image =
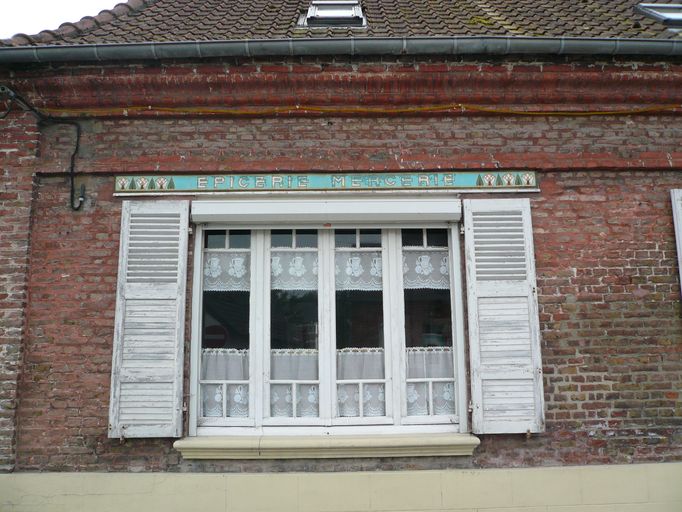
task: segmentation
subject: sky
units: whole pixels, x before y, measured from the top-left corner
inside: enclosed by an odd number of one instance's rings
[[[110,9],[117,4],[126,1],[124,0],[0,0],[0,39],[8,38],[17,33],[35,34],[45,29],[55,30],[61,23],[78,21],[85,16],[94,16],[104,9]]]

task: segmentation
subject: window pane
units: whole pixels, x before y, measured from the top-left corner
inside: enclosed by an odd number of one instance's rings
[[[203,296],[203,315],[202,348],[249,349],[249,304],[250,292],[220,291],[204,291]]]
[[[275,290],[271,290],[271,349],[317,349],[317,291]]]
[[[224,405],[223,402],[223,384],[201,384],[201,394],[202,398],[201,405],[201,417],[224,417],[223,410]]]
[[[201,384],[202,403],[202,417],[239,417],[243,418],[248,417],[249,413],[248,388],[248,384]],[[226,414],[222,413],[226,410]]]
[[[453,349],[448,250],[416,249],[404,249],[403,254],[403,275],[405,318],[405,329],[407,377],[405,396],[408,416],[455,415]],[[428,244],[442,244],[442,234],[436,233],[442,230],[427,230],[427,238],[430,231],[435,231]]]
[[[336,290],[335,294],[336,312],[337,415],[341,417],[366,417],[386,415],[385,394],[385,360],[383,330],[382,255],[380,251],[337,251],[335,255],[336,279]]]
[[[234,291],[204,291],[203,296],[203,317],[202,340],[201,379],[212,383],[200,385],[201,393],[202,415],[206,417],[249,417],[249,305],[250,293]],[[221,383],[214,381],[231,381]]]
[[[450,291],[441,289],[404,289],[405,308],[406,347],[439,347],[452,345],[451,332]]]
[[[206,230],[205,233],[204,248],[225,248],[226,244],[226,230]]]
[[[270,334],[270,417],[319,417],[319,366],[318,335],[318,251],[313,249],[290,251],[271,251]],[[303,233],[310,241],[317,237],[316,232]],[[293,232],[281,233],[283,241],[284,235],[292,237]],[[273,246],[276,241],[273,231]]]
[[[420,247],[423,246],[423,229],[401,229],[402,237],[402,247],[416,246]]]
[[[360,230],[360,247],[381,247],[381,230],[375,229],[377,230]]]
[[[201,399],[201,417],[206,418],[222,418],[237,417],[244,418],[249,416],[250,304],[250,230],[229,231],[223,230],[208,230],[206,234],[206,247],[227,249],[219,252],[208,252],[204,254],[202,310],[200,391]]]
[[[317,230],[296,230],[296,246],[299,248],[317,248]]]
[[[381,290],[375,291],[343,290],[336,290],[336,316],[337,348],[383,347],[383,302]]]
[[[234,249],[248,249],[250,246],[250,231],[246,230],[229,230],[229,248]]]
[[[432,247],[448,247],[448,237],[446,229],[427,229],[427,246]]]
[[[350,247],[348,248],[356,247],[356,230],[352,229],[339,229],[335,231],[335,245],[338,249],[338,247]]]
[[[293,247],[293,230],[271,230],[271,243],[272,247]]]
[[[424,382],[408,382],[406,396],[407,404],[407,416],[424,416],[429,415],[429,402],[428,397],[429,395],[428,384]]]

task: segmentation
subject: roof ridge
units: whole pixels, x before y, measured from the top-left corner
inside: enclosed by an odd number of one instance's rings
[[[26,46],[24,45],[36,46],[57,40],[66,41],[69,36],[76,35],[82,35],[94,29],[100,28],[104,25],[112,22],[124,16],[141,10],[155,3],[158,0],[129,0],[125,2],[118,3],[110,9],[103,9],[95,16],[84,16],[79,21],[73,22],[65,22],[59,25],[58,29],[53,30],[45,29],[34,35],[29,35],[22,33],[18,33],[7,39],[0,39],[0,46]]]

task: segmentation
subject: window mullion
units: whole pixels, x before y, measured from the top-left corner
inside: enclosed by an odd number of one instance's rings
[[[399,230],[388,230],[386,277],[385,284],[387,295],[388,310],[387,323],[390,327],[389,334],[389,343],[386,344],[387,350],[390,345],[390,376],[392,385],[390,391],[392,411],[394,419],[394,424],[399,425],[406,412],[403,398],[402,400],[404,383],[406,378],[405,363],[404,295],[402,291],[403,286],[402,273],[402,248]]]
[[[269,296],[270,277],[269,266],[269,253],[266,248],[267,231],[256,230],[253,237],[252,258],[252,293],[250,326],[252,326],[250,349],[253,356],[251,360],[251,381],[253,410],[251,411],[257,426],[261,426],[266,412],[266,407],[269,402],[269,350],[270,342],[269,335],[270,329]]]
[[[335,338],[333,334],[335,327],[334,290],[334,259],[333,230],[320,230],[318,238],[318,288],[318,321],[319,363],[320,419],[329,425],[333,414],[333,408],[335,393]]]

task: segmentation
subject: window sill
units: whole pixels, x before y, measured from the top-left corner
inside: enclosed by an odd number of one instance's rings
[[[185,459],[274,459],[388,457],[447,456],[470,456],[480,443],[478,438],[469,434],[447,433],[445,434],[430,434],[339,436],[228,436],[189,437],[175,441],[174,446]]]

